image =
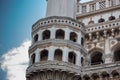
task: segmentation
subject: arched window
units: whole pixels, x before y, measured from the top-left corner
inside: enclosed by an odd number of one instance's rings
[[[64,39],[65,33],[63,30],[60,29],[56,31],[56,39]]]
[[[89,25],[94,24],[94,21],[89,21],[88,23]]]
[[[85,39],[81,38],[81,45],[84,45],[84,40]]]
[[[81,64],[83,67],[84,63],[84,59],[85,58],[81,57]]]
[[[77,42],[77,34],[75,32],[71,32],[70,35],[70,40],[74,41],[72,42]]]
[[[58,49],[56,50],[55,51],[54,60],[62,61],[62,57],[63,53],[62,55],[62,50]]]
[[[101,23],[106,21],[102,18],[98,20],[98,23]]]
[[[38,40],[38,35],[37,33],[34,37],[34,42],[37,42]]]
[[[75,64],[76,62],[76,56],[74,52],[69,52],[68,59],[69,62]]]
[[[45,30],[42,35],[43,35],[43,40],[48,39],[50,39],[50,31],[49,30]]]
[[[114,53],[114,61],[120,61],[120,50],[116,50]]]
[[[115,20],[115,16],[110,16],[109,18],[110,22],[111,20]]]
[[[40,57],[41,61],[47,61],[48,59],[48,50],[42,50],[40,54]]]
[[[99,52],[95,51],[97,52],[92,53],[91,58],[91,65],[95,65],[103,63],[102,57],[102,53],[100,52]]]
[[[31,57],[31,63],[34,64],[35,62],[35,55],[34,53]]]

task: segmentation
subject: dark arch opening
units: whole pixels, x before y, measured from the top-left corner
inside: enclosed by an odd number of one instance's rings
[[[54,60],[62,61],[62,50],[58,49],[56,50],[55,51]]]
[[[83,78],[85,80],[90,80],[90,77],[88,75],[84,75]]]
[[[34,42],[37,42],[38,40],[38,35],[37,33],[34,37]]]
[[[74,52],[69,52],[68,59],[69,62],[75,64],[76,62],[76,56]]]
[[[56,31],[56,39],[64,39],[65,33],[63,30],[60,29]]]
[[[106,21],[102,18],[98,20],[98,23],[101,23]]]
[[[40,57],[41,61],[47,61],[48,59],[48,50],[43,50],[42,52],[41,50]]]
[[[34,53],[31,57],[31,63],[34,64],[35,62],[35,55]]]
[[[102,53],[101,52],[97,52],[97,51],[93,53],[92,52],[91,59],[91,65],[97,65],[103,63],[102,57]]]
[[[114,53],[114,61],[120,61],[120,50],[116,50]]]
[[[84,40],[85,39],[81,38],[81,43],[82,47],[84,44]]]
[[[74,41],[72,42],[77,42],[77,34],[75,32],[71,32],[70,35],[70,40]]]
[[[110,16],[109,18],[110,22],[111,20],[115,20],[115,16]]]
[[[50,39],[50,31],[49,30],[45,30],[43,33],[43,40],[48,39]]]

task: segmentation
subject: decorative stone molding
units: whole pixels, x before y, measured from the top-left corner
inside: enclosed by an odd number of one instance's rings
[[[40,27],[44,26],[55,25],[53,24],[58,25],[62,25],[66,26],[64,25],[68,26],[72,26],[78,28],[83,32],[84,32],[83,23],[79,22],[78,21],[68,17],[64,17],[52,16],[53,17],[44,18],[39,20],[34,24],[33,24],[32,28],[32,32],[33,32],[39,29]]]
[[[49,39],[47,40],[39,41],[35,43],[32,45],[31,46],[29,49],[29,53],[32,53],[35,49],[40,48],[48,47],[52,45],[53,46],[62,46],[60,47],[66,46],[73,49],[73,50],[82,51],[86,53],[87,53],[86,49],[82,46],[81,45],[76,43],[72,41],[59,39]]]

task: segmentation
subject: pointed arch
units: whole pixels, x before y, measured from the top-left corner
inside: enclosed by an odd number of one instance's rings
[[[41,61],[47,61],[48,59],[48,50],[45,49],[40,52],[40,57]]]
[[[62,61],[62,57],[63,53],[61,49],[56,49],[55,52],[54,56],[54,60]]]
[[[48,39],[50,39],[50,30],[45,30],[42,34],[43,40]]]
[[[56,32],[56,39],[64,39],[65,35],[65,31],[61,29],[58,29]]]

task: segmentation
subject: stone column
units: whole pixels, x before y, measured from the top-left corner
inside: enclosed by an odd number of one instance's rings
[[[80,52],[76,52],[76,65],[82,66],[81,65],[81,53]]]
[[[112,29],[111,32],[112,32],[112,36],[116,35],[114,33],[114,29]]]
[[[49,49],[48,60],[52,60],[53,62],[54,58],[54,54],[55,50],[54,52],[55,49],[52,45]]]
[[[81,44],[81,38],[82,36],[80,31],[78,34],[78,41],[77,39],[78,44]]]
[[[42,39],[42,32],[44,32],[40,30],[38,33],[38,37],[39,35],[38,40],[39,41],[43,40]]]
[[[103,31],[105,39],[107,36],[107,31]]]
[[[87,10],[85,11],[90,12],[90,8],[88,3],[86,8]]]
[[[96,2],[96,10],[100,9],[99,8],[99,2]]]
[[[68,48],[66,47],[65,46],[63,50],[62,61],[68,62]]]
[[[109,2],[110,1],[106,0],[106,7],[109,7]]]
[[[55,39],[55,32],[56,30],[53,26],[50,30],[51,34],[50,35],[50,39]]]
[[[40,62],[40,49],[37,49],[35,52],[35,62]]]
[[[70,38],[70,31],[67,27],[65,30],[65,40],[69,40]]]
[[[92,35],[93,34],[89,33],[89,40],[92,40]]]
[[[96,32],[97,38],[98,40],[99,38],[99,32]]]

